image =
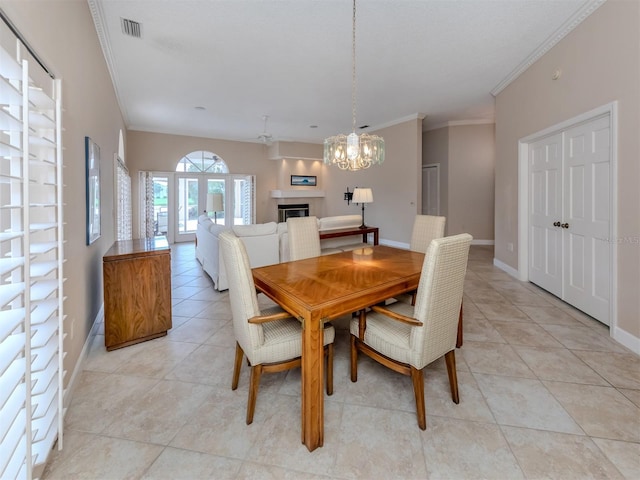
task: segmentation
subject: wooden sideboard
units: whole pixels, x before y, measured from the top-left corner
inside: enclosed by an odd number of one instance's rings
[[[171,250],[165,237],[147,238],[115,242],[103,257],[105,347],[109,351],[166,335],[172,324],[171,295]]]
[[[374,245],[378,245],[379,227],[368,227],[359,227],[328,230],[319,232],[320,240],[325,239],[348,236],[355,235],[362,235],[363,243],[368,243],[368,234],[373,232],[374,238]]]

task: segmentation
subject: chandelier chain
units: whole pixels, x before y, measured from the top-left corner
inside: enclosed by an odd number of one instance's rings
[[[326,138],[324,142],[324,149],[323,160],[325,165],[334,165],[343,170],[355,171],[366,169],[375,164],[383,164],[385,156],[385,148],[384,139],[378,135],[364,133],[356,134],[356,100],[357,96],[356,77],[356,0],[353,0],[352,21],[352,131],[349,135],[339,134]]]
[[[356,126],[356,0],[353,0],[352,32],[352,131],[355,132]]]

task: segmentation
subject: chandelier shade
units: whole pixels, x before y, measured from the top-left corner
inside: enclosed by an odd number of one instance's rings
[[[368,168],[375,164],[383,164],[385,157],[385,146],[383,138],[376,135],[363,133],[359,135],[355,134],[356,116],[356,0],[353,0],[352,35],[352,133],[347,135],[339,134],[325,139],[323,159],[325,165],[336,165],[339,169],[354,171]]]

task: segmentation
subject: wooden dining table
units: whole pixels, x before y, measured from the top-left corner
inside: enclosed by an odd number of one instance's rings
[[[256,268],[252,270],[256,288],[302,322],[302,406],[301,410],[302,426],[301,440],[310,452],[323,445],[324,436],[323,379],[323,327],[325,323],[343,315],[358,311],[397,295],[417,289],[425,254],[386,246],[378,245],[350,251]]]

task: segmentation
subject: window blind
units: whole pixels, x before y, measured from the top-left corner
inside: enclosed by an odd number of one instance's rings
[[[62,447],[63,382],[65,373],[63,369],[63,222],[62,207],[61,80],[54,80],[33,60],[18,39],[11,37],[3,31],[0,49],[0,228],[0,478],[37,478],[55,441]]]

